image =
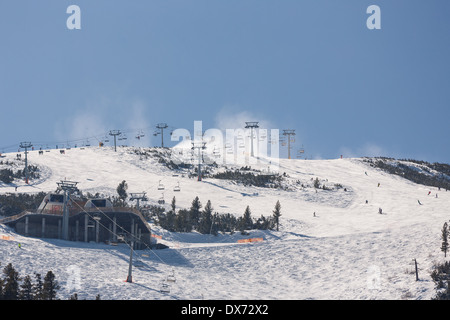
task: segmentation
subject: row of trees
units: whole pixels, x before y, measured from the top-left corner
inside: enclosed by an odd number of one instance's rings
[[[0,300],[55,300],[57,292],[60,288],[56,279],[52,271],[48,271],[43,280],[40,273],[34,273],[34,282],[31,276],[27,275],[23,278],[19,277],[19,273],[14,268],[11,263],[10,263],[3,268],[3,277],[0,281]]]
[[[283,188],[282,182],[283,180],[283,175],[263,174],[250,172],[250,168],[244,167],[239,170],[228,170],[224,172],[214,173],[216,174],[209,175],[209,177],[217,179],[233,180],[245,186],[252,186],[270,188]]]
[[[394,161],[396,162],[390,161],[395,159],[380,157],[382,158],[370,159],[371,158],[363,160],[368,163],[373,167],[379,168],[388,173],[398,175],[415,183],[440,188],[450,189],[450,179],[448,178],[450,175],[450,164],[433,163],[433,164],[423,161],[411,160],[413,159]],[[409,166],[401,161],[406,161],[420,165],[420,171],[415,167]]]
[[[434,269],[431,273],[431,277],[435,284],[436,291],[437,293],[433,300],[450,300],[450,262],[446,261],[442,263],[438,263],[434,265]],[[446,257],[447,251],[450,249],[448,240],[449,234],[449,230],[447,222],[445,222],[442,228],[441,233],[441,240],[442,240],[440,249],[444,253],[444,257]]]
[[[9,216],[13,215],[18,214],[25,210],[35,210],[38,208],[46,194],[45,192],[40,192],[35,194],[29,193],[18,193],[4,194],[0,194],[0,215],[5,216]]]
[[[272,216],[266,217],[262,215],[258,218],[254,220],[249,206],[247,206],[242,217],[237,217],[231,213],[221,214],[215,212],[209,199],[203,208],[198,196],[193,200],[190,209],[182,209],[176,210],[176,199],[174,196],[171,203],[171,209],[166,213],[162,211],[156,211],[157,222],[165,229],[176,232],[190,232],[195,230],[203,234],[212,234],[216,235],[220,232],[232,232],[239,231],[243,233],[247,230],[256,229],[265,230],[270,229],[279,228],[279,218],[281,215],[281,206],[278,200]]]
[[[11,169],[5,168],[7,169],[1,169],[0,172],[0,181],[6,184],[10,184],[11,183],[16,179],[21,179],[25,178],[25,170],[21,169],[15,172]],[[33,165],[29,165],[28,168],[28,175],[29,179],[36,179],[40,177],[39,173],[39,169],[38,167]]]

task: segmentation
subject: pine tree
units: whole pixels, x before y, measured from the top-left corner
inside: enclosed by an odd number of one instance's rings
[[[252,229],[253,227],[253,223],[251,215],[251,212],[249,206],[247,206],[244,213],[242,221],[243,227],[245,229]]]
[[[43,284],[41,276],[41,274],[37,273],[35,273],[35,283],[33,287],[33,296],[34,300],[43,300]]]
[[[124,180],[118,185],[117,190],[116,188],[119,197],[122,201],[122,205],[125,206],[125,200],[127,197],[128,196],[126,191],[128,188],[128,186],[125,180]]]
[[[20,286],[19,297],[20,300],[33,300],[33,286],[31,281],[31,277],[28,275],[23,279],[23,282]]]
[[[275,209],[273,211],[273,216],[275,220],[276,226],[276,230],[279,231],[279,218],[281,215],[281,206],[279,201],[278,200],[275,206]]]
[[[202,213],[199,225],[198,231],[203,234],[207,234],[211,233],[212,225],[212,214],[213,210],[210,199],[208,201]]]
[[[316,179],[314,181],[314,188],[318,189],[319,187],[320,189],[320,182],[317,176]]]
[[[2,279],[0,279],[0,300],[3,300],[4,298],[4,280]]]
[[[72,294],[69,298],[69,300],[78,300],[78,296],[77,293]]]
[[[189,212],[190,214],[190,221],[192,228],[197,229],[198,227],[201,213],[200,210],[202,206],[198,196],[192,201],[191,207]]]
[[[180,209],[177,214],[175,220],[175,231],[182,232],[191,232],[192,230],[192,225],[190,222],[190,211],[184,209]]]
[[[54,300],[56,297],[56,291],[60,288],[57,281],[55,280],[55,276],[52,271],[48,271],[45,277],[44,276],[43,291],[43,299],[46,300]]]
[[[166,216],[166,225],[162,227],[170,231],[175,231],[176,227],[175,228],[176,212],[176,200],[175,196],[174,196],[171,203],[171,210],[169,210]]]
[[[212,223],[210,233],[216,236],[218,235],[219,227],[220,216],[219,213],[216,212],[212,217]]]
[[[5,276],[4,283],[3,292],[3,296],[5,300],[17,300],[18,298],[19,286],[19,280],[20,280],[18,272],[15,270],[11,263],[10,263],[4,268],[3,272]]]
[[[0,300],[3,300],[4,298],[4,280],[0,278]],[[1,262],[0,265],[1,267]]]
[[[444,253],[445,258],[446,256],[446,252],[447,252],[449,247],[448,240],[448,227],[446,222],[445,222],[442,229],[442,233],[441,238],[442,236],[442,242],[441,251],[445,252]]]

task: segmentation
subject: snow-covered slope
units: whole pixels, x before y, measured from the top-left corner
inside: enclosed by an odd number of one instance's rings
[[[154,226],[154,232],[162,237],[160,241],[171,248],[162,250],[140,250],[135,252],[134,283],[126,283],[129,249],[126,245],[112,246],[101,244],[63,241],[54,239],[37,239],[20,236],[5,226],[0,225],[0,235],[12,235],[14,240],[0,240],[0,262],[4,265],[11,262],[21,275],[52,270],[61,286],[59,297],[66,300],[75,290],[81,298],[93,299],[99,293],[103,299],[400,299],[430,299],[435,293],[429,274],[434,262],[444,258],[440,249],[440,229],[449,216],[450,192],[415,184],[401,178],[371,167],[359,159],[315,160],[280,160],[280,173],[284,174],[286,190],[244,186],[227,180],[209,179],[200,182],[188,177],[188,172],[170,170],[158,162],[158,158],[137,153],[134,148],[118,148],[117,152],[109,148],[67,149],[64,155],[55,150],[39,155],[37,150],[28,154],[29,163],[39,167],[41,177],[28,186],[18,181],[11,185],[0,184],[0,192],[26,192],[53,191],[60,180],[65,179],[79,182],[78,186],[84,192],[112,195],[120,182],[125,179],[129,187],[128,192],[146,192],[152,205],[164,195],[167,205],[175,195],[178,208],[188,208],[196,195],[204,205],[210,199],[215,211],[241,216],[249,204],[253,217],[270,216],[277,200],[281,203],[280,231],[252,231],[249,237],[264,237],[264,242],[237,244],[238,239],[247,238],[239,234],[214,236],[210,235],[171,233]],[[177,281],[171,284],[170,293],[160,293],[161,281],[174,272]],[[331,190],[315,189],[312,185],[316,177]],[[415,281],[413,258],[418,260],[420,281]],[[6,154],[2,160],[15,161],[16,154]],[[262,171],[266,164],[251,166]],[[159,183],[165,186],[165,191],[156,190]],[[180,193],[172,190],[178,184],[181,188]]]

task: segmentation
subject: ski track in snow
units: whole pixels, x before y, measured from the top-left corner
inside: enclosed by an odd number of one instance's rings
[[[129,186],[128,192],[147,192],[151,204],[156,204],[162,192],[156,188],[160,180],[165,186],[164,195],[168,209],[173,195],[177,200],[177,208],[188,208],[196,195],[204,205],[210,199],[215,211],[242,215],[246,206],[250,206],[254,218],[271,215],[277,199],[281,204],[280,231],[250,231],[250,235],[201,235],[197,233],[171,233],[152,225],[154,233],[162,236],[162,242],[171,248],[162,250],[137,250],[134,254],[133,283],[125,282],[128,271],[129,248],[125,245],[111,246],[103,244],[63,241],[56,239],[38,239],[19,235],[7,227],[0,224],[0,235],[11,235],[15,240],[0,240],[0,260],[2,267],[11,262],[21,276],[37,272],[43,275],[49,270],[53,271],[61,287],[57,296],[64,300],[76,291],[80,299],[94,299],[98,293],[102,299],[319,299],[430,299],[435,295],[434,284],[429,275],[434,262],[443,260],[443,254],[440,250],[440,231],[444,222],[448,220],[450,193],[410,182],[400,177],[387,174],[356,159],[320,160],[280,160],[280,172],[306,183],[317,177],[332,184],[339,183],[349,190],[317,191],[312,188],[295,191],[283,191],[265,188],[246,187],[221,180],[209,180],[207,184],[181,176],[174,177],[173,172],[158,164],[154,158],[140,161],[140,156],[130,152],[131,148],[118,148],[117,154],[110,148],[67,149],[65,156],[54,150],[39,156],[36,150],[29,153],[29,163],[41,167],[41,177],[28,186],[16,180],[12,186],[0,184],[0,193],[14,193],[14,186],[18,184],[19,192],[48,192],[56,189],[56,182],[62,179],[77,181],[82,192],[114,194],[116,186],[125,179]],[[160,293],[160,283],[174,271],[176,279],[169,293]],[[264,237],[264,242],[240,244],[236,240],[251,237]],[[413,258],[418,260],[420,281],[415,281]],[[171,190],[179,181],[181,192]],[[16,154],[5,154],[8,161],[14,159]],[[377,212],[381,206],[383,214]]]

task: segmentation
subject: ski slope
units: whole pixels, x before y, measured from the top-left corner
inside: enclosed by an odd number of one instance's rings
[[[0,224],[0,235],[10,235],[14,240],[0,240],[0,261],[3,266],[11,262],[21,275],[53,271],[61,287],[57,296],[64,300],[76,291],[80,299],[94,299],[98,293],[104,299],[359,299],[430,299],[435,295],[434,284],[429,276],[433,263],[442,260],[440,233],[443,223],[448,220],[448,209],[450,205],[450,192],[415,184],[371,167],[359,159],[313,160],[280,160],[280,173],[286,173],[288,190],[247,187],[226,180],[206,179],[201,182],[189,178],[186,172],[175,172],[159,164],[156,158],[142,156],[125,147],[117,149],[92,147],[92,148],[66,150],[65,155],[54,149],[39,156],[38,151],[31,151],[28,156],[29,163],[39,166],[41,177],[28,185],[18,181],[11,185],[0,184],[0,193],[24,192],[55,191],[58,181],[65,179],[79,182],[78,186],[84,193],[114,195],[117,185],[123,180],[127,180],[128,192],[146,192],[152,205],[163,195],[168,209],[172,196],[176,197],[178,208],[189,208],[193,199],[198,195],[203,205],[210,199],[215,211],[241,216],[248,204],[254,218],[271,215],[277,199],[281,204],[280,231],[250,231],[250,235],[233,234],[203,235],[196,233],[171,233],[154,226],[153,230],[169,248],[161,250],[137,250],[134,254],[133,283],[124,282],[128,272],[129,248],[125,245],[111,246],[104,244],[73,242],[54,239],[39,239],[21,236]],[[161,281],[174,272],[177,281],[171,284],[169,293],[160,293]],[[311,187],[312,180],[317,178],[329,188],[338,184],[343,187],[324,190]],[[237,243],[237,239],[263,237],[264,241],[256,243]],[[413,258],[419,263],[419,282],[415,279]],[[15,154],[10,153],[1,160],[17,161]],[[165,191],[156,190],[159,183],[165,184]],[[181,192],[173,192],[173,187],[179,184]]]

